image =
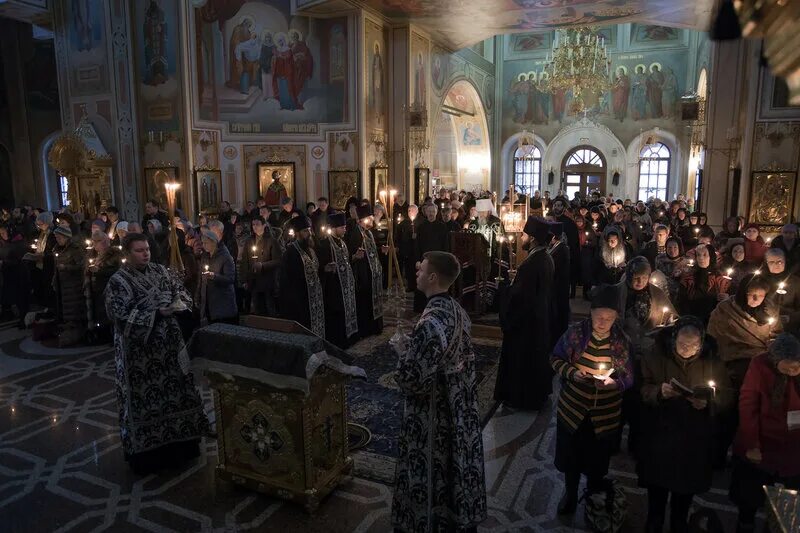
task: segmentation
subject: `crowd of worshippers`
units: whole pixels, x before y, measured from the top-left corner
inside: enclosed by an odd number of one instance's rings
[[[647,531],[662,531],[667,520],[671,531],[687,531],[693,496],[710,490],[713,470],[732,466],[729,497],[738,507],[738,531],[753,531],[756,512],[765,500],[761,486],[777,483],[800,489],[800,301],[800,243],[796,226],[788,223],[773,240],[762,239],[758,225],[744,225],[738,217],[727,219],[723,230],[715,235],[702,213],[688,213],[682,201],[633,203],[596,197],[585,204],[557,196],[549,206],[549,219],[529,217],[523,231],[528,255],[519,265],[499,304],[503,342],[494,398],[510,409],[541,410],[553,392],[552,373],[562,382],[556,400],[557,420],[555,466],[564,475],[565,491],[557,510],[562,515],[576,511],[580,478],[585,475],[588,493],[609,493],[609,459],[620,449],[624,426],[628,426],[627,449],[636,461],[639,483],[648,493]],[[592,309],[589,319],[572,322],[569,301],[579,284]]]
[[[145,238],[149,262],[168,266],[178,254],[182,262],[180,284],[190,306],[174,310],[184,339],[201,323],[236,322],[241,313],[293,319],[341,348],[382,331],[391,226],[406,290],[415,292],[414,309],[423,310],[428,298],[416,286],[417,265],[427,252],[450,251],[454,234],[473,233],[484,237],[491,271],[484,286],[471,271],[479,261],[461,261],[462,297],[471,283],[476,294],[489,299],[498,311],[504,338],[494,397],[510,409],[541,409],[552,392],[552,374],[560,376],[556,462],[567,488],[558,510],[568,514],[576,509],[580,476],[585,474],[590,491],[604,485],[611,455],[619,449],[622,426],[629,425],[628,448],[637,459],[640,481],[649,494],[648,525],[656,532],[663,526],[667,499],[671,493],[671,530],[684,528],[693,495],[709,490],[712,468],[724,466],[733,443],[732,500],[739,506],[741,530],[748,531],[761,500],[760,484],[778,481],[795,488],[800,480],[800,346],[796,339],[800,325],[800,243],[796,226],[788,223],[772,241],[762,238],[759,227],[732,216],[715,235],[703,213],[690,212],[685,200],[636,202],[608,197],[516,196],[497,201],[497,195],[442,190],[418,207],[398,195],[390,225],[384,205],[351,197],[343,211],[335,211],[324,197],[300,210],[289,197],[272,209],[262,198],[238,213],[225,201],[215,214],[201,215],[194,224],[179,213],[174,220],[178,253],[170,249],[168,214],[154,201],[147,202],[142,222],[122,221],[118,209],[110,207],[90,222],[67,210],[57,213],[24,207],[0,213],[0,260],[2,264],[2,314],[26,324],[26,317],[51,314],[59,326],[59,344],[70,345],[92,337],[107,338],[115,311],[103,293],[112,276],[131,262],[132,242],[141,256]],[[524,204],[547,217],[529,217],[521,237],[528,256],[516,263],[510,247],[498,246],[505,233],[499,213]],[[579,285],[591,305],[591,318],[572,324],[569,301]]]

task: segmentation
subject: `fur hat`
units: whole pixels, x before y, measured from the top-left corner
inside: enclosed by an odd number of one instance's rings
[[[296,232],[306,229],[310,228],[311,226],[310,222],[307,217],[303,216],[298,216],[291,219],[288,223],[289,227]]]

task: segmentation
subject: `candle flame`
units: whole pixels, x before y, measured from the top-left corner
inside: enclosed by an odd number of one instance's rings
[[[768,319],[768,323],[769,325],[773,325],[775,322],[775,318],[773,317],[769,317]]]
[[[716,387],[715,386],[715,382],[713,380],[709,380],[711,381],[708,381],[708,386],[712,388]]]

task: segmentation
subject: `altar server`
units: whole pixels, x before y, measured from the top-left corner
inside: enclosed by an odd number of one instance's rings
[[[530,410],[540,409],[552,391],[552,372],[549,361],[550,351],[552,347],[550,322],[554,274],[554,263],[545,246],[549,237],[549,225],[542,219],[530,216],[524,228],[523,240],[529,256],[517,267],[517,273],[509,289],[507,298],[501,305],[500,320],[503,333],[503,342],[494,397],[508,407]]]
[[[177,460],[198,455],[199,438],[208,432],[208,421],[203,410],[203,405],[188,368],[189,363],[180,327],[173,313],[191,308],[192,302],[181,281],[162,266],[151,262],[147,236],[133,232],[122,239],[126,262],[110,279],[105,292],[107,313],[114,324],[117,399],[120,413],[120,432],[125,458],[136,472],[141,472],[173,464]]]
[[[350,255],[346,244],[343,239],[346,231],[346,219],[344,213],[328,214],[326,221],[331,228],[321,238],[318,245],[320,270],[319,274],[322,285],[324,303],[327,340],[344,350],[357,340],[358,328],[354,277],[349,259]]]
[[[404,412],[399,441],[399,456],[396,470],[392,520],[396,532],[419,533],[446,531],[473,531],[487,516],[483,450],[477,395],[475,357],[470,336],[471,326],[469,317],[454,298],[448,295],[448,289],[459,275],[460,267],[455,255],[444,252],[426,252],[417,274],[417,287],[428,299],[427,305],[408,342],[393,343],[399,355],[395,379],[405,398]]]

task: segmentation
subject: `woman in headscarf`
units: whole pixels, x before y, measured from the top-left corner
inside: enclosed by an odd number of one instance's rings
[[[755,531],[754,522],[756,511],[764,502],[763,486],[780,484],[789,489],[800,489],[800,419],[800,342],[792,335],[784,333],[778,336],[767,352],[757,356],[751,362],[742,387],[739,404],[740,422],[734,445],[734,466],[729,494],[731,499],[739,508],[737,532]]]
[[[675,301],[678,295],[680,287],[680,277],[690,268],[691,263],[685,255],[683,245],[680,239],[674,236],[667,239],[665,247],[666,253],[662,254],[656,256],[656,269],[663,274],[666,279],[667,287],[667,293],[671,301]]]
[[[691,213],[688,218],[689,223],[678,228],[677,234],[681,239],[685,247],[688,249],[695,247],[699,242],[700,229],[699,220],[699,213]]]
[[[673,326],[665,328],[656,335],[654,348],[642,358],[641,413],[641,430],[637,468],[640,486],[648,489],[648,514],[646,531],[663,531],[667,499],[671,493],[670,528],[672,532],[686,532],[688,513],[694,495],[708,491],[711,487],[715,413],[729,408],[732,400],[728,375],[724,365],[717,356],[715,340],[706,335],[702,322],[694,316],[682,316]],[[673,380],[695,393],[691,393],[672,385]]]
[[[723,259],[720,264],[719,269],[720,273],[731,278],[731,293],[735,294],[742,279],[747,275],[751,273],[751,269],[747,265],[744,260],[745,255],[743,238],[728,238],[725,247],[723,250]]]
[[[739,222],[738,217],[733,216],[726,219],[722,231],[717,234],[715,238],[715,244],[717,248],[722,249],[725,247],[729,239],[743,239],[743,234],[739,227]]]
[[[763,262],[764,256],[768,248],[760,234],[760,225],[751,223],[746,226],[744,233],[745,237],[744,242],[745,260],[752,268],[759,268]]]
[[[598,248],[594,267],[593,280],[593,285],[610,284],[615,284],[619,282],[625,270],[625,266],[633,255],[629,245],[623,240],[622,233],[618,227],[614,225],[609,225],[603,233],[603,237]]]
[[[594,231],[596,235],[600,235],[604,230],[607,224],[606,220],[601,210],[601,206],[595,205],[590,209],[589,215],[588,226]]]
[[[688,314],[696,316],[706,324],[711,313],[720,301],[724,301],[729,297],[730,281],[718,272],[716,266],[716,253],[710,245],[701,244],[695,248],[696,262],[692,268],[681,277],[677,306],[681,314]]]
[[[671,235],[679,236],[681,229],[689,225],[688,212],[686,208],[680,207],[677,211],[674,217],[671,222]]]
[[[598,288],[592,298],[590,318],[572,324],[553,349],[551,365],[562,381],[558,401],[555,467],[564,474],[566,490],[558,506],[558,514],[570,514],[575,511],[578,499],[577,493],[581,475],[586,475],[589,494],[602,490],[604,478],[608,472],[610,457],[618,441],[621,421],[621,401],[623,392],[633,385],[633,370],[630,359],[629,341],[618,321],[619,293],[615,287],[606,285]]]
[[[598,240],[597,234],[589,228],[588,221],[583,217],[578,216],[575,221],[578,232],[580,251],[580,263],[579,261],[581,283],[583,288],[583,297],[588,300],[590,291],[592,287],[592,271]]]

